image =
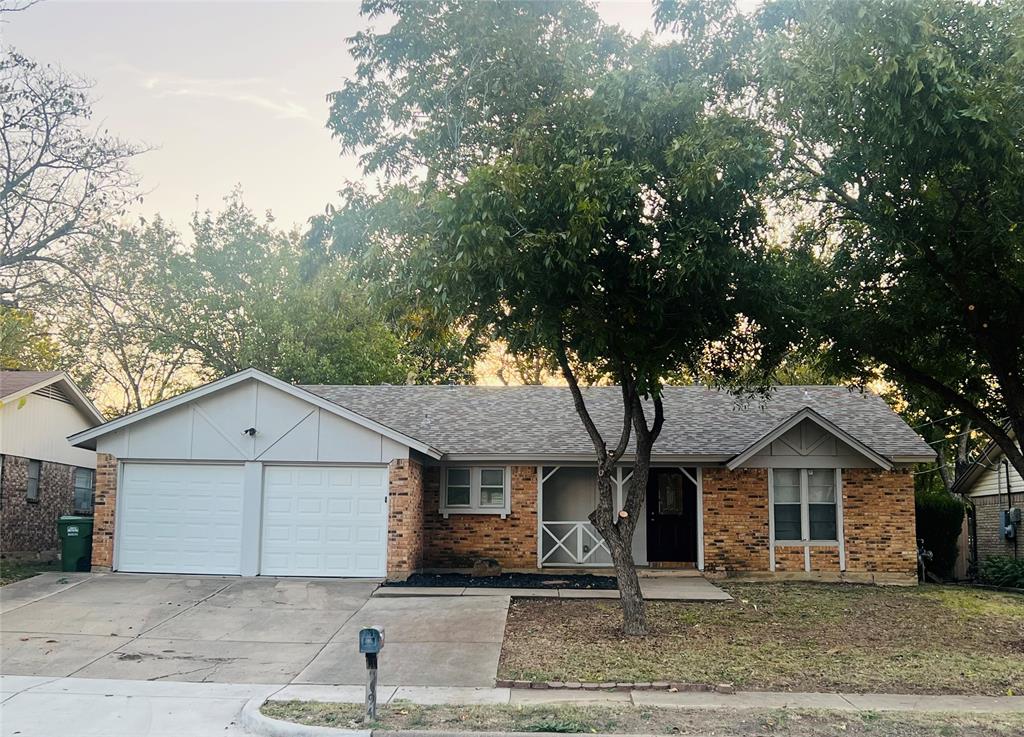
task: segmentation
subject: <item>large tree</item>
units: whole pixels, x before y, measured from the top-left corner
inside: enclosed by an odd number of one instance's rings
[[[15,305],[48,281],[69,279],[69,253],[100,232],[110,218],[119,216],[135,195],[136,180],[127,164],[141,149],[91,125],[92,106],[89,83],[58,68],[42,65],[12,50],[0,48],[0,303]]]
[[[768,4],[761,13],[763,44],[758,49],[763,111],[774,119],[787,156],[780,183],[783,193],[797,198],[809,213],[795,232],[792,284],[802,303],[808,343],[822,350],[837,373],[881,374],[886,379],[962,415],[997,442],[1019,473],[1024,473],[1024,323],[1024,5],[1017,1],[976,3],[965,0],[790,0]]]
[[[767,135],[729,109],[730,90],[692,62],[701,51],[689,46],[629,42],[604,28],[593,9],[581,3],[428,3],[429,23],[420,5],[386,4],[399,18],[387,33],[357,36],[357,50],[368,47],[357,81],[347,84],[331,122],[344,141],[370,147],[364,158],[368,168],[405,172],[401,163],[434,154],[415,194],[402,236],[390,239],[386,256],[396,276],[391,282],[441,317],[452,316],[507,343],[513,351],[540,352],[555,356],[597,457],[598,507],[589,518],[608,544],[617,574],[627,635],[646,633],[645,607],[631,554],[631,542],[646,491],[652,449],[663,426],[662,382],[671,372],[705,363],[710,352],[722,359],[741,314],[763,308],[761,285],[773,282],[750,278],[764,263],[756,236],[763,217],[756,195],[772,159]],[[579,381],[580,369],[605,374],[621,387],[621,418],[610,426],[594,420]],[[611,473],[626,458],[634,468],[623,506],[614,498]],[[381,2],[363,5],[376,12]]]

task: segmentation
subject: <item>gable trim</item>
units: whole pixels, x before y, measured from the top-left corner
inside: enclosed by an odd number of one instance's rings
[[[11,394],[0,398],[0,406],[14,402],[22,398],[58,383],[67,394],[71,404],[84,414],[98,427],[107,421],[106,419],[66,372],[61,372],[49,378]]]
[[[435,459],[441,459],[441,453],[433,447],[306,390],[271,376],[257,369],[249,368],[150,406],[144,409],[111,421],[94,428],[74,434],[68,438],[72,445],[79,447],[88,447],[95,439],[166,411],[193,401],[248,380],[254,380],[272,387],[333,414],[423,453]]]
[[[852,447],[859,453],[877,465],[886,470],[892,470],[893,466],[891,461],[852,436],[844,430],[809,407],[805,407],[792,415],[746,448],[725,464],[729,470],[734,470],[749,461],[753,456],[805,420],[811,421]]]

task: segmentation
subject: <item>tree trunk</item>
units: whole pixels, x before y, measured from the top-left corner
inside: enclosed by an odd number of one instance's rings
[[[608,546],[616,574],[623,614],[624,634],[631,636],[647,635],[646,609],[632,553],[632,542],[636,524],[636,515],[629,515],[625,504],[626,517],[620,516],[611,478],[614,468],[610,463],[598,467],[598,505],[589,518]]]

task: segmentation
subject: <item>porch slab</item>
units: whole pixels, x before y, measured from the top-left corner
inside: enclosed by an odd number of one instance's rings
[[[671,576],[665,575],[652,577],[640,577],[640,586],[646,600],[698,601],[731,601],[733,597],[723,590],[702,576]]]
[[[372,593],[373,598],[426,597],[476,597],[503,596],[523,598],[611,599],[619,598],[618,590],[600,589],[539,588],[436,587],[394,587],[382,586]],[[687,601],[732,601],[732,596],[699,574],[687,573],[680,575],[640,576],[640,586],[645,598],[649,600]]]

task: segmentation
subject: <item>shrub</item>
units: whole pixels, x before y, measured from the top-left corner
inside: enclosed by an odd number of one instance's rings
[[[981,581],[986,584],[996,586],[1024,589],[1024,560],[1000,556],[992,556],[983,562],[980,573]]]
[[[958,541],[965,513],[965,507],[963,501],[943,489],[919,489],[915,494],[916,520],[916,537],[924,540],[924,547],[933,553],[933,559],[928,567],[934,572],[945,577],[951,577],[958,552]]]

